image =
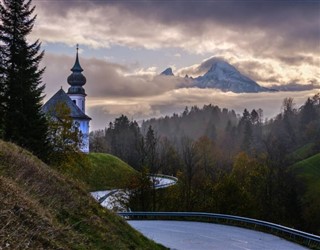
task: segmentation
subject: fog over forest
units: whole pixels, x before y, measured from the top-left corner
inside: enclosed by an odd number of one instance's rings
[[[302,106],[297,106],[292,98],[285,98],[279,108],[281,112],[274,118],[265,120],[262,109],[244,109],[242,115],[238,115],[232,110],[212,105],[186,107],[182,113],[161,118],[144,121],[141,127],[134,121],[123,115],[117,118],[103,130],[94,131],[90,135],[90,150],[94,152],[107,152],[115,155],[143,173],[148,174],[160,173],[177,176],[179,180],[177,185],[157,194],[138,185],[130,200],[130,207],[135,210],[150,211],[200,211],[240,215],[270,221],[315,233],[319,232],[320,218],[316,208],[320,205],[319,190],[310,189],[306,181],[298,176],[294,169],[295,163],[310,156],[319,157],[320,145],[320,92],[311,98],[307,98]]]

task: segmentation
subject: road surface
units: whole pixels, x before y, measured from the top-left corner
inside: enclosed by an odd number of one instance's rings
[[[180,221],[141,221],[133,220],[127,222],[133,227],[142,233],[147,237],[171,249],[180,250],[221,250],[225,249],[232,250],[299,250],[308,249],[296,244],[273,235],[268,234],[252,230],[237,227],[208,223]]]
[[[119,189],[116,189],[112,190],[104,190],[93,192],[91,192],[91,195],[105,208],[119,212],[124,212],[128,210],[125,206],[124,208],[123,202],[128,201],[129,197],[129,193],[124,191],[124,190]],[[149,177],[156,181],[155,189],[164,188],[165,188],[176,184],[177,180],[176,180],[171,177],[171,179],[169,175],[167,179],[165,175],[160,175],[158,177],[157,175]]]

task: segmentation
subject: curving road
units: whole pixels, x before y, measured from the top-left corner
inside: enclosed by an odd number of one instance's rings
[[[123,190],[119,189],[115,189],[113,190],[105,190],[93,192],[91,192],[92,197],[100,203],[103,207],[120,212],[120,211],[124,212],[128,210],[122,204],[123,200],[128,200],[129,196],[130,195]],[[174,177],[165,175],[152,175],[154,176],[150,176],[150,179],[155,182],[155,188],[157,189],[166,188],[170,186],[174,185],[177,183],[178,179]]]
[[[140,221],[134,220],[127,222],[133,227],[149,238],[171,249],[180,250],[215,250],[213,249],[221,250],[225,249],[232,250],[297,250],[308,249],[296,244],[285,240],[276,236],[264,233],[242,228],[217,224],[196,222],[178,221]]]

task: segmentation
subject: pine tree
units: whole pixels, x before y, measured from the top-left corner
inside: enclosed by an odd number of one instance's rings
[[[41,111],[44,86],[41,79],[44,69],[39,69],[39,64],[45,52],[40,52],[40,41],[29,44],[26,37],[32,30],[36,16],[32,16],[36,7],[31,7],[31,0],[26,2],[23,0],[3,0],[0,5],[0,18],[1,22],[0,27],[1,59],[1,68],[3,77],[1,83],[3,91],[3,99],[1,103],[4,108],[3,113],[3,138],[13,142],[31,151],[44,160],[48,149],[47,134],[47,123],[45,118]]]
[[[4,115],[5,103],[4,99],[5,83],[4,66],[2,58],[3,56],[2,50],[3,52],[3,46],[0,45],[0,138],[3,138],[4,128]]]
[[[158,143],[158,139],[151,125],[150,125],[148,129],[147,133],[145,137],[145,151],[147,163],[147,166],[150,168],[151,174],[156,174],[156,173],[158,170],[158,154],[157,149]]]

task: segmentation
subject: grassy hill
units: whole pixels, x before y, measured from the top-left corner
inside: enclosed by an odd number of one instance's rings
[[[319,192],[319,196],[320,194],[320,153],[317,154],[306,159],[298,162],[293,165],[292,168],[293,171],[308,184],[308,190],[311,192]]]
[[[64,175],[67,175],[76,181],[79,181],[83,183],[87,186],[89,191],[106,190],[123,188],[127,186],[128,181],[130,181],[131,177],[139,173],[126,163],[121,160],[115,156],[109,154],[99,153],[92,153],[88,154],[77,154],[76,157],[71,155],[66,155],[67,159],[62,165],[57,165],[53,167]]]
[[[295,163],[302,160],[306,159],[309,157],[310,157],[316,153],[314,147],[315,149],[315,144],[313,143],[309,143],[299,148],[293,152],[291,153],[287,156],[290,161],[290,162]]]
[[[297,177],[299,181],[299,188],[298,188],[302,212],[302,216],[305,222],[304,228],[315,233],[320,235],[320,179],[320,153],[317,154],[306,159],[298,162],[293,165],[290,169]]]
[[[88,156],[90,164],[91,170],[90,176],[84,181],[90,186],[90,189],[94,191],[99,190],[111,189],[116,188],[122,188],[126,183],[130,177],[139,173],[126,163],[114,156],[109,154],[97,153],[89,153]]]
[[[0,216],[1,220],[0,233],[0,249],[117,249],[163,249],[162,247],[148,240],[132,228],[121,218],[101,207],[94,201],[83,187],[52,169],[28,152],[14,145],[0,140]]]

